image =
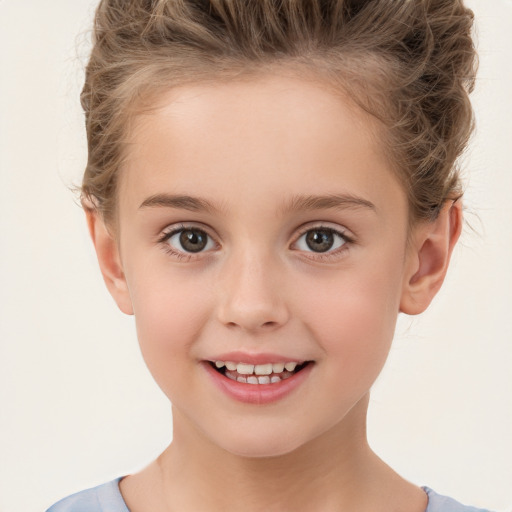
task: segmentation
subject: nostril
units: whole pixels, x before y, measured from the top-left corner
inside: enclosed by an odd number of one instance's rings
[[[231,329],[240,328],[244,330],[251,331],[257,331],[258,329],[271,330],[280,326],[279,322],[273,321],[269,321],[258,323],[260,322],[252,322],[248,320],[241,320],[240,322],[236,322],[232,321],[225,323],[225,326]]]

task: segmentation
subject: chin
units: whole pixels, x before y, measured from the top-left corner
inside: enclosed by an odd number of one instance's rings
[[[299,449],[308,441],[301,436],[295,436],[288,431],[283,433],[269,432],[268,435],[262,435],[262,431],[246,432],[242,435],[238,432],[232,436],[227,436],[217,443],[219,447],[236,456],[247,458],[270,458],[284,456],[289,454]]]

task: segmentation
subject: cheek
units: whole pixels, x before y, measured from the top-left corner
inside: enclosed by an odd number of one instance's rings
[[[195,362],[191,356],[192,346],[209,315],[209,298],[205,290],[198,289],[196,281],[188,279],[180,279],[179,275],[172,274],[146,272],[144,276],[138,274],[130,289],[134,311],[138,338],[143,357],[151,373],[164,392],[169,395],[169,389],[165,389],[175,381],[174,377],[178,377],[185,374]]]
[[[393,337],[399,309],[401,284],[399,266],[382,263],[370,265],[356,269],[344,270],[324,281],[322,286],[318,287],[318,279],[307,283],[300,296],[298,308],[302,311],[303,321],[328,358],[337,361],[333,372],[338,371],[355,380],[368,376],[376,378],[386,359]]]

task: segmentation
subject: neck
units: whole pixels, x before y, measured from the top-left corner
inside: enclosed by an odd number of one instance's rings
[[[369,448],[366,437],[366,413],[368,397],[364,397],[337,426],[290,453],[273,457],[244,457],[232,454],[212,443],[199,432],[195,431],[178,411],[174,411],[174,441],[157,461],[158,470],[170,510],[243,510],[247,512],[281,510],[326,510],[335,509],[363,510],[372,507],[362,507],[360,503],[376,496],[376,482],[381,482],[386,467]]]
[[[355,512],[382,512],[390,510],[397,512],[424,512],[427,504],[426,494],[419,488],[405,481],[379,459],[368,446],[366,435],[366,413],[369,396],[365,396],[335,427],[289,453],[271,457],[244,457],[229,452],[214,444],[200,432],[176,409],[173,413],[174,430],[172,443],[154,463],[140,473],[123,479],[119,485],[131,512],[209,511],[242,510],[246,512],[280,512],[285,509],[306,512],[313,510],[331,511],[348,510]]]

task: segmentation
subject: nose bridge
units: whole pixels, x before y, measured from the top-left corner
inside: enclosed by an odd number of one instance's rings
[[[272,329],[283,325],[288,319],[288,310],[284,294],[282,274],[278,257],[267,250],[259,249],[248,245],[235,251],[226,259],[221,273],[219,287],[220,298],[218,315],[221,322],[231,327],[237,326],[245,330]]]

